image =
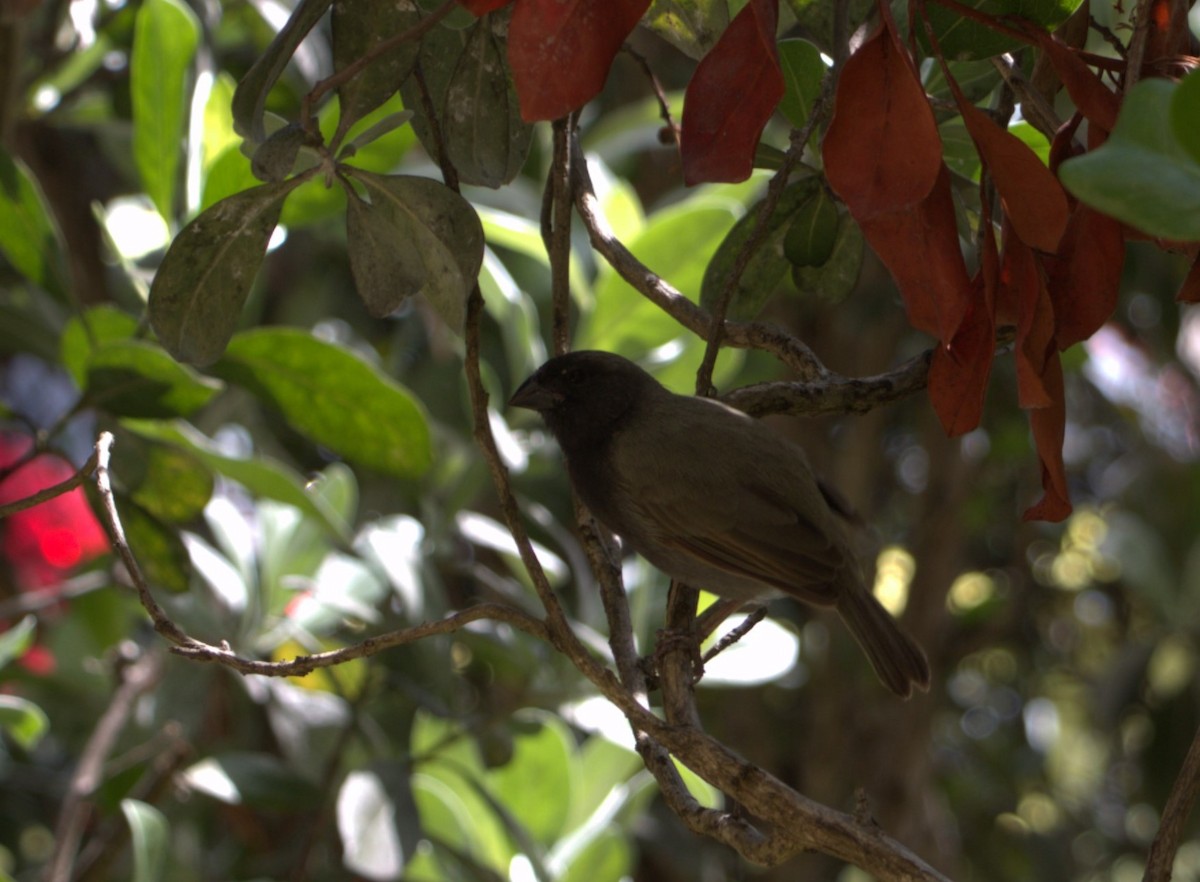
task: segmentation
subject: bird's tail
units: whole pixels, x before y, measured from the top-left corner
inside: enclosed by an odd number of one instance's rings
[[[926,692],[930,684],[930,669],[924,652],[896,621],[865,586],[860,583],[853,585],[845,585],[838,598],[837,611],[867,655],[879,678],[891,691],[904,698],[910,697],[914,686]]]

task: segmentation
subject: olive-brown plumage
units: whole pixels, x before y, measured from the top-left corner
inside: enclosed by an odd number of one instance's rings
[[[930,674],[924,654],[868,590],[841,528],[814,478],[803,451],[746,414],[709,399],[673,394],[631,361],[611,353],[582,351],[550,359],[517,390],[509,404],[538,411],[563,450],[571,479],[584,503],[602,523],[670,577],[733,599],[750,600],[779,591],[820,607],[834,607],[865,651],[881,680],[895,693],[907,698],[914,687],[928,689]]]

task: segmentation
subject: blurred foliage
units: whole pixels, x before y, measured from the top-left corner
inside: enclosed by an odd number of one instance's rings
[[[315,110],[321,134],[350,168],[333,187],[296,122],[312,84],[415,13],[412,4],[335,3],[302,1],[287,28],[269,4],[144,2],[48,4],[0,25],[9,53],[0,168],[0,504],[71,476],[101,428],[117,435],[112,477],[130,541],[161,603],[187,631],[250,656],[280,659],[344,645],[491,598],[536,611],[536,598],[496,511],[489,475],[473,444],[458,328],[464,294],[477,276],[484,297],[483,356],[493,424],[548,570],[578,631],[603,648],[604,617],[580,546],[561,462],[538,424],[502,410],[507,393],[545,358],[551,283],[538,225],[550,130],[520,123],[509,90],[486,92],[450,135],[466,198],[432,190],[429,111],[396,82],[415,59],[386,55],[384,75],[352,82]],[[700,698],[713,734],[811,796],[845,809],[864,785],[882,825],[935,865],[963,878],[1046,880],[1134,879],[1196,722],[1200,556],[1200,323],[1171,302],[1186,267],[1152,248],[1132,246],[1115,321],[1068,357],[1068,459],[1078,511],[1064,527],[1020,524],[1017,514],[1037,492],[1026,423],[1014,409],[992,407],[981,429],[950,443],[917,399],[866,416],[786,425],[873,527],[863,542],[879,553],[878,589],[927,645],[937,673],[933,694],[898,708],[823,617],[787,604],[711,668]],[[77,878],[523,880],[862,878],[807,855],[768,873],[690,835],[657,802],[626,725],[551,648],[496,622],[486,622],[289,682],[242,676],[165,655],[158,684],[139,695],[97,784]],[[81,491],[4,520],[0,618],[0,880],[41,878],[68,783],[129,666],[163,650],[110,556]],[[580,123],[603,213],[627,247],[691,299],[711,298],[737,252],[767,178],[684,191],[644,74],[625,58]],[[926,347],[855,227],[812,177],[794,185],[734,309],[791,326],[831,367],[852,375],[878,372]],[[572,270],[573,344],[636,357],[676,390],[690,390],[704,344],[639,295],[577,240]],[[725,2],[656,2],[634,43],[660,75],[674,111],[689,68],[730,18]],[[435,107],[462,100],[469,72],[499,63],[498,35],[458,10],[421,50]],[[830,38],[826,4],[791,2],[782,27],[799,38],[787,48],[787,120],[799,125],[811,111]],[[661,623],[664,578],[632,560],[625,571],[638,637],[647,652]],[[780,375],[762,353],[724,352],[713,379],[720,389]],[[976,213],[979,160],[943,122],[964,216]],[[1002,86],[990,63],[953,65],[971,99],[987,104]],[[1121,164],[1149,146],[1132,120],[1094,160]],[[1200,843],[1180,851],[1178,878],[1200,877]],[[1012,368],[998,365],[999,400],[1014,400]],[[698,800],[715,806],[721,797],[684,769]],[[777,119],[766,140],[784,148],[787,128]],[[1190,170],[1193,142],[1170,155]],[[1172,97],[1146,90],[1159,116]],[[926,88],[945,94],[935,68]]]

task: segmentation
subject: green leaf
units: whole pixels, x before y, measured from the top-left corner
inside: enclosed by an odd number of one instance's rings
[[[1179,142],[1191,155],[1194,161],[1200,162],[1200,72],[1194,70],[1180,82],[1171,103],[1171,120],[1175,136]]]
[[[106,343],[88,356],[85,362],[84,396],[87,403],[114,415],[138,418],[167,418],[191,414],[209,402],[223,387],[219,381],[201,375],[174,360],[158,346],[144,341],[125,340]]]
[[[822,186],[813,196],[801,204],[787,228],[784,239],[783,246],[786,257],[794,266],[807,267],[818,267],[830,260],[839,230],[839,215],[837,205]]]
[[[160,810],[149,804],[133,799],[122,799],[121,809],[130,828],[133,860],[133,871],[132,882],[160,882],[164,877],[169,847],[170,830],[167,819]]]
[[[267,328],[241,333],[231,341],[224,359],[213,369],[219,376],[244,387],[279,410],[291,426],[312,440],[363,466],[403,478],[419,477],[432,462],[432,448],[424,407],[401,386],[353,354],[295,329]]]
[[[467,41],[448,84],[444,100],[443,129],[449,157],[463,182],[496,188],[513,180],[520,171],[529,152],[534,127],[522,119],[518,99],[507,62],[506,43],[499,34],[507,33],[507,11],[482,18],[468,32]]]
[[[342,844],[342,859],[348,869],[355,874],[372,879],[397,879],[404,870],[404,856],[396,825],[396,806],[378,775],[369,771],[352,771],[347,775],[338,792],[336,804],[337,825]]]
[[[308,139],[308,135],[298,123],[293,123],[277,130],[258,146],[251,160],[251,171],[258,180],[272,183],[283,181],[291,174],[300,151]]]
[[[234,95],[232,108],[235,130],[255,146],[266,139],[264,120],[266,101],[271,90],[306,35],[324,15],[333,0],[301,0],[269,46],[259,57],[239,83]]]
[[[780,62],[784,78],[785,90],[779,108],[794,128],[801,129],[806,124],[820,92],[827,69],[819,49],[809,41],[801,39],[791,39],[778,42],[778,47]],[[817,133],[813,132],[810,140],[815,144]]]
[[[0,670],[15,659],[23,655],[32,644],[36,625],[36,618],[31,615],[27,615],[18,623],[0,634]]]
[[[423,17],[416,5],[372,0],[339,0],[333,7],[331,23],[334,67],[338,72],[365,55],[384,39],[409,30]],[[337,141],[361,118],[388,100],[410,74],[420,48],[420,41],[409,40],[376,59],[360,73],[337,88],[340,110]]]
[[[313,783],[270,754],[245,752],[227,752],[200,760],[184,771],[181,776],[185,784],[193,790],[225,803],[261,809],[296,812],[321,805],[321,793]]]
[[[0,695],[0,729],[7,733],[24,751],[34,749],[49,727],[48,717],[40,707],[27,699],[10,695]]]
[[[828,53],[832,54],[834,38],[834,5],[826,0],[787,0],[787,4],[805,34]],[[866,21],[868,14],[875,6],[874,0],[849,0],[848,15],[851,31]]]
[[[300,176],[286,181],[259,186],[223,199],[196,217],[176,236],[155,276],[150,292],[148,310],[152,327],[165,348],[179,361],[203,365],[217,360],[241,319],[241,312],[277,222],[285,197],[305,179]]]
[[[580,771],[574,760],[574,738],[563,722],[546,711],[527,709],[515,714],[512,721],[515,731],[512,756],[506,764],[487,773],[487,783],[494,796],[528,832],[543,844],[551,844],[562,834],[570,809],[572,791]]]
[[[227,147],[217,155],[205,174],[200,208],[202,212],[226,198],[258,186],[261,182],[255,176],[251,166],[251,160],[241,151],[239,144]]]
[[[149,584],[159,586],[173,593],[185,593],[190,586],[192,566],[190,557],[177,531],[167,526],[136,503],[127,494],[117,493],[116,498],[117,507],[129,546]]]
[[[533,127],[521,119],[503,39],[509,13],[503,10],[489,14],[464,30],[442,24],[422,39],[420,64],[430,102],[438,114],[444,146],[463,183],[497,187],[516,177],[530,149]],[[439,155],[439,141],[434,135],[418,85],[412,78],[400,86],[405,105],[414,111],[413,129],[431,157]]]
[[[933,3],[927,6],[928,17],[945,58],[956,62],[989,58],[1012,50],[1022,45],[1020,41],[961,15],[946,7]],[[1070,16],[1083,0],[965,0],[965,5],[985,15],[1001,19],[1007,16],[1015,16],[1026,19],[1049,30],[1053,30]],[[928,48],[928,39],[922,26],[916,28],[921,46]],[[904,25],[898,23],[903,34]]]
[[[729,9],[727,0],[653,0],[641,23],[693,59],[699,60],[714,46],[729,22]]]
[[[860,226],[851,218],[847,216],[841,218],[831,254],[821,266],[793,266],[791,279],[800,293],[817,297],[827,302],[837,302],[848,296],[857,284],[865,254],[864,241]]]
[[[347,174],[363,185],[370,199],[369,204],[355,198],[348,199],[347,222],[347,241],[352,269],[360,295],[372,315],[383,316],[395,310],[406,297],[422,292],[451,328],[461,332],[467,298],[475,283],[483,257],[484,238],[481,222],[468,202],[441,183],[423,177],[378,175],[358,169],[346,168]]]
[[[124,420],[123,427],[142,437],[174,445],[189,451],[213,471],[241,484],[255,497],[271,499],[295,507],[322,526],[329,534],[348,546],[351,539],[350,527],[323,499],[305,491],[306,480],[288,467],[270,458],[258,456],[246,459],[239,459],[223,455],[210,440],[185,422],[159,422]]]
[[[178,0],[145,0],[137,14],[130,66],[130,83],[133,123],[133,157],[145,190],[164,219],[170,224],[175,216],[174,202],[178,181],[189,101],[188,72],[199,40],[199,23],[190,9]]]
[[[778,200],[774,211],[768,220],[766,236],[741,275],[728,307],[727,317],[737,320],[747,320],[757,315],[777,288],[788,268],[788,263],[783,253],[783,240],[788,224],[800,206],[812,196],[819,185],[815,178],[807,177],[787,186]],[[723,295],[727,280],[743,247],[757,224],[760,202],[750,208],[724,239],[706,270],[701,291],[701,305],[711,312]]]
[[[677,342],[683,345],[677,362],[654,368],[655,377],[669,387],[680,391],[692,385],[691,374],[703,351],[705,342],[687,330],[633,288],[613,270],[605,269],[598,278],[595,288],[594,308],[581,316],[576,335],[576,347],[606,349],[638,361],[643,360],[665,344]],[[646,263],[692,301],[699,299],[705,269],[711,257],[735,223],[737,205],[729,201],[701,197],[692,199],[652,214],[641,233],[627,243],[632,253]],[[725,362],[718,360],[718,375],[724,376]]]
[[[1200,240],[1200,162],[1177,140],[1172,119],[1172,103],[1180,87],[1166,80],[1155,78],[1141,81],[1126,95],[1117,123],[1108,141],[1097,149],[1062,163],[1058,174],[1064,186],[1081,201],[1152,236],[1183,241]]]
[[[38,186],[31,174],[5,150],[0,149],[0,251],[18,272],[43,289],[60,296],[66,291],[65,268],[60,234]]]
[[[617,882],[628,877],[634,867],[632,850],[627,836],[610,830],[604,831],[589,843],[563,873],[557,877],[560,882]]]
[[[199,458],[185,449],[161,444],[147,444],[142,452],[143,464],[139,481],[130,490],[131,498],[155,518],[172,523],[185,523],[199,516],[211,497],[214,485],[213,475]]]
[[[80,389],[85,385],[88,359],[93,352],[111,342],[129,340],[137,331],[137,322],[135,318],[114,306],[103,304],[91,308],[81,315],[76,314],[70,318],[63,330],[59,346],[61,363]]]

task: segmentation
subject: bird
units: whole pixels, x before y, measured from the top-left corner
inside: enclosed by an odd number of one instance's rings
[[[669,578],[732,600],[752,603],[781,593],[820,608],[834,608],[865,653],[883,685],[904,699],[930,686],[930,669],[924,652],[874,596],[866,584],[843,527],[813,473],[803,449],[749,415],[710,398],[675,394],[635,363],[613,352],[581,350],[550,358],[519,386],[508,404],[537,412],[561,448],[572,484],[594,517]]]

